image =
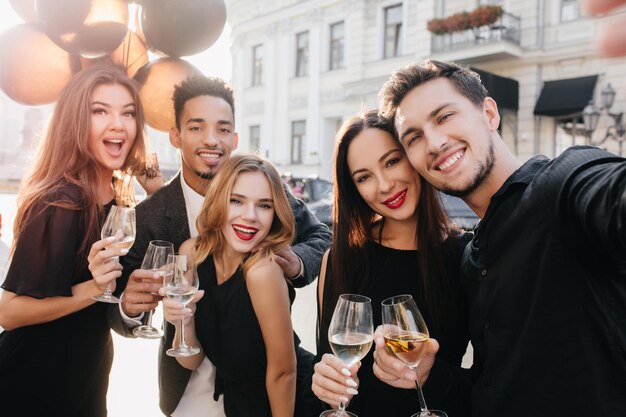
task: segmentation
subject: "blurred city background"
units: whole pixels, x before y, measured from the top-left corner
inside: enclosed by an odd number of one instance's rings
[[[502,138],[522,161],[540,153],[553,158],[571,145],[592,144],[623,154],[624,130],[621,111],[626,107],[626,61],[598,56],[593,39],[602,23],[623,14],[624,10],[596,19],[583,16],[579,0],[226,0],[226,23],[220,36],[208,49],[180,58],[205,74],[224,78],[234,86],[239,152],[257,152],[268,158],[291,184],[293,192],[303,198],[320,219],[329,224],[332,198],[331,170],[334,135],[343,120],[360,111],[377,106],[377,92],[393,70],[426,58],[455,61],[476,70],[500,108]],[[28,105],[0,90],[0,214],[2,218],[0,260],[3,266],[11,240],[16,192],[55,104]],[[116,354],[109,397],[111,417],[128,415],[159,416],[156,371],[158,341],[126,340],[116,337]],[[11,30],[32,17],[35,0],[0,0],[0,84],[13,64],[1,48]],[[294,310],[294,324],[306,347],[314,351],[315,284],[300,291]],[[167,128],[156,120],[147,127],[151,151],[157,152],[162,170],[169,176],[178,171],[179,155],[168,143]],[[472,227],[477,218],[455,199],[444,199],[451,216],[464,227]],[[135,34],[141,33],[141,1],[129,2],[128,27]],[[147,59],[152,63],[163,56],[149,50]],[[188,0],[188,4],[219,3],[208,0]],[[155,102],[144,99],[147,108]]]

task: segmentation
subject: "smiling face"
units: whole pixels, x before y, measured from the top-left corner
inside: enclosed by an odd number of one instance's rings
[[[402,149],[395,138],[385,131],[374,128],[367,128],[357,135],[350,144],[347,155],[347,163],[355,185],[359,193],[369,207],[382,216],[397,220],[404,220],[412,218],[415,213],[419,200],[421,189],[421,184],[419,175],[412,167]]]
[[[203,194],[209,182],[214,176],[222,163],[229,158],[233,150],[237,147],[238,137],[234,130],[234,115],[231,107],[223,98],[203,95],[191,99],[185,102],[180,119],[180,129],[173,128],[170,134],[170,139],[173,145],[180,150],[182,162],[182,172],[187,183],[199,193]]]
[[[451,82],[444,78],[438,78],[420,85],[409,92],[399,104],[395,118],[395,124],[402,144],[412,165],[424,178],[436,188],[446,193],[462,197],[468,197],[489,178],[495,163],[494,148],[494,137],[500,120],[495,102],[487,96],[480,107],[474,104],[456,90]]]
[[[258,171],[240,173],[232,188],[228,206],[227,221],[221,230],[228,245],[236,252],[240,254],[247,254],[266,237],[273,223],[275,211],[270,184],[264,174]]]
[[[103,84],[94,88],[91,96],[90,107],[90,129],[88,145],[89,149],[101,171],[110,177],[113,171],[122,167],[135,140],[137,133],[136,110],[135,103],[131,94],[125,87],[119,84]]]

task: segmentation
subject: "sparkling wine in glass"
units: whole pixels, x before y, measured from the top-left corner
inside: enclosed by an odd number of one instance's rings
[[[426,352],[427,342],[429,338],[429,332],[421,314],[412,296],[408,295],[400,295],[385,299],[382,303],[382,318],[384,337],[387,349],[391,352],[408,367],[416,372],[419,364]],[[416,387],[421,411],[410,417],[447,417],[446,412],[428,409],[418,380],[416,380]]]
[[[142,262],[141,269],[157,272],[162,277],[171,272],[167,267],[168,255],[174,254],[174,245],[170,242],[159,240],[154,240],[149,243],[146,253]],[[160,329],[152,326],[152,317],[155,310],[151,310],[147,313],[143,324],[133,329],[133,334],[141,338],[154,339],[162,337],[164,332]]]
[[[134,243],[136,230],[135,213],[134,208],[117,206],[112,206],[108,214],[102,229],[101,234],[102,239],[111,237],[115,237],[111,244],[107,245],[107,249],[113,247],[121,249],[130,249]],[[119,303],[120,299],[112,295],[111,282],[106,287],[104,293],[93,297],[94,300],[110,303]],[[114,262],[119,262],[119,257],[116,256],[110,259]]]
[[[339,298],[332,317],[328,332],[329,343],[333,352],[341,362],[349,366],[361,360],[369,351],[373,342],[373,325],[371,301],[368,297],[354,294],[342,294]],[[328,410],[321,413],[319,417],[358,417],[353,413],[346,411],[344,402],[340,402],[339,408],[335,410]]]
[[[194,256],[189,254],[172,255],[168,255],[167,265],[168,273],[163,276],[163,287],[168,298],[185,306],[192,300],[199,287],[199,281]],[[180,356],[192,356],[199,353],[200,349],[186,344],[184,333],[184,321],[181,319],[181,339],[179,345],[166,351],[167,355],[175,357]]]

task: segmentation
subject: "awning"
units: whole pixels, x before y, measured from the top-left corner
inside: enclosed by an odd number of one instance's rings
[[[589,101],[593,99],[595,87],[598,75],[557,80],[545,82],[534,109],[534,115],[548,116],[553,117],[575,116],[580,114]]]
[[[519,107],[519,84],[516,80],[504,77],[482,70],[470,68],[480,76],[482,82],[489,94],[496,102],[499,108],[504,108],[517,111]]]

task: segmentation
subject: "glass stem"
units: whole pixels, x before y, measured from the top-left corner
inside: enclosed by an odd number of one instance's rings
[[[106,286],[104,290],[103,295],[107,296],[108,297],[112,296],[112,281],[109,281]],[[112,262],[119,262],[119,257],[117,256],[113,256],[111,259]]]
[[[187,348],[187,346],[185,342],[184,329],[184,320],[181,320],[181,338],[179,346],[179,349],[183,349]]]
[[[420,410],[423,415],[427,416],[429,415],[429,411],[426,405],[426,404],[421,387],[419,383],[419,379],[417,367],[416,368],[415,366],[414,371],[416,375],[416,379],[415,383],[419,402],[420,406]]]
[[[345,415],[345,404],[341,400],[338,408],[335,414],[335,417],[344,417]]]
[[[151,322],[152,321],[152,317],[154,310],[150,310],[147,314],[146,319],[146,324],[148,327],[152,327]]]

